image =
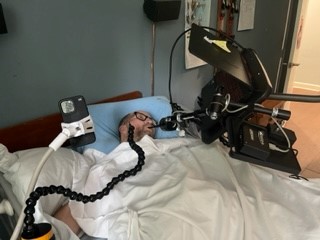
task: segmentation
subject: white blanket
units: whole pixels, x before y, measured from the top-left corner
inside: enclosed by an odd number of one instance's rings
[[[73,201],[69,204],[73,215],[84,231],[89,235],[116,240],[128,239],[141,240],[178,240],[219,239],[224,240],[257,239],[261,240],[300,239],[320,239],[320,179],[315,179],[308,181],[289,178],[290,174],[254,165],[230,158],[225,147],[218,142],[206,145],[199,140],[191,139],[177,139],[155,140],[145,136],[138,144],[144,149],[146,158],[142,171],[135,176],[130,177],[116,185],[109,195],[93,203],[84,204]],[[129,147],[128,143],[122,143],[114,151],[107,155],[90,149],[86,154],[95,160],[94,164],[81,161],[77,162],[74,174],[74,183],[73,190],[89,195],[102,190],[111,179],[126,170],[134,167],[137,162],[137,154]]]

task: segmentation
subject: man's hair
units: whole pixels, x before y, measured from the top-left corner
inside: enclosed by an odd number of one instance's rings
[[[135,113],[129,113],[127,114],[123,117],[121,119],[119,123],[118,127],[122,126],[122,125],[127,123],[129,120],[134,114]]]
[[[134,113],[129,113],[127,114],[123,117],[121,119],[119,123],[118,128],[119,129],[120,127],[121,126],[128,123],[132,116],[134,116]],[[119,137],[121,140],[121,134],[119,130],[118,132]]]

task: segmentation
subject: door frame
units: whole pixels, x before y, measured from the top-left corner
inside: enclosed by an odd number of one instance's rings
[[[275,86],[276,93],[277,92],[293,93],[292,92],[294,82],[293,75],[294,77],[295,66],[291,63],[297,63],[298,61],[299,50],[302,33],[303,27],[303,22],[309,0],[291,0],[290,9],[288,12],[287,21],[287,30],[284,37],[282,54],[282,59],[280,59],[279,66],[277,86]]]

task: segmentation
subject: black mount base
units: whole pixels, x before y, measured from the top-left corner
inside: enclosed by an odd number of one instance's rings
[[[282,171],[290,173],[295,175],[299,175],[301,168],[294,152],[291,148],[288,152],[282,152],[275,150],[270,150],[270,154],[268,158],[265,160],[258,159],[238,152],[235,152],[232,148],[229,153],[229,155],[233,158],[244,161],[263,166]]]

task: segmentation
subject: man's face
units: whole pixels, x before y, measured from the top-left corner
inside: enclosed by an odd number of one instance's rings
[[[152,118],[149,113],[142,111],[135,111],[129,119],[127,123],[123,125],[120,129],[121,137],[121,141],[126,141],[128,136],[127,131],[128,133],[128,128],[129,122],[133,127],[134,125],[134,141],[138,141],[142,139],[143,136],[148,135],[152,137],[156,136],[155,135],[155,128],[152,127],[156,124],[155,122]]]

